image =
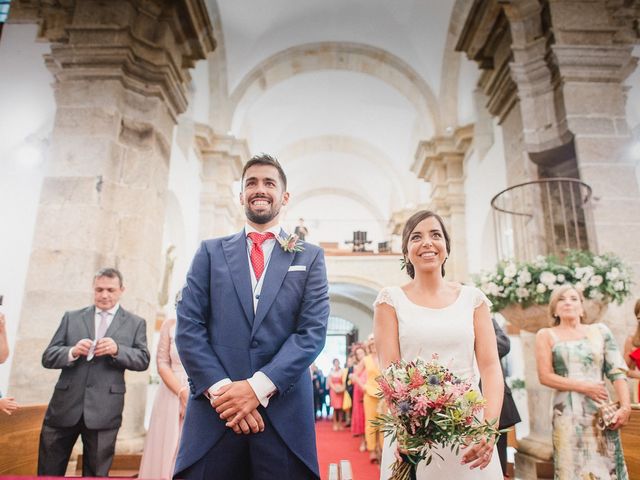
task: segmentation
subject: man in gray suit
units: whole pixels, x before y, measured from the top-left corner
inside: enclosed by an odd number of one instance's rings
[[[121,272],[112,268],[105,268],[98,271],[94,278],[94,305],[79,310],[66,312],[54,336],[42,357],[42,364],[46,368],[62,369],[44,419],[40,440],[38,466],[38,475],[64,476],[73,446],[80,434],[83,444],[83,477],[107,476],[113,459],[116,437],[121,424],[125,390],[124,373],[126,369],[138,371],[147,370],[149,363],[149,354],[146,343],[146,325],[145,320],[121,308],[118,301],[124,291]]]

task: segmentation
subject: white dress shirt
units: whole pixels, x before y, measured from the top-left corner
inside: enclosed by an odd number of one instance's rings
[[[108,312],[107,319],[107,330],[111,324],[119,307],[119,302],[113,307],[105,312]],[[94,317],[94,337],[97,332],[102,318],[100,314],[103,311],[96,307]],[[80,357],[72,355],[73,345],[69,351],[68,358],[70,363],[78,359]],[[93,340],[96,341],[95,337]]]
[[[276,237],[280,236],[281,227],[277,225],[262,232],[260,232],[246,223],[245,228],[245,236],[247,244],[247,257],[251,276],[253,305],[255,315],[264,280],[268,268],[271,255],[276,244],[276,238],[272,238],[265,240],[262,244],[262,249],[264,257],[264,269],[260,279],[257,279],[250,259],[250,252],[253,244],[248,234],[252,232],[262,233],[271,232]],[[253,390],[261,405],[266,408],[269,402],[269,398],[275,393],[277,389],[274,383],[263,372],[259,371],[247,380]],[[213,398],[213,393],[223,386],[232,382],[228,377],[217,382],[208,389],[209,395]]]

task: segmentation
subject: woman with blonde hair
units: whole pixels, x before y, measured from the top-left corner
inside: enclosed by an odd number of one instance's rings
[[[628,377],[636,379],[640,379],[640,298],[636,302],[634,310],[635,316],[637,323],[636,329],[634,334],[627,337],[624,347],[624,358],[629,369],[627,372]],[[640,399],[640,385],[639,383],[638,396]]]
[[[571,480],[579,478],[612,478],[624,480],[629,478],[624,460],[620,438],[619,428],[628,422],[630,411],[630,403],[625,374],[626,366],[611,332],[607,326],[601,323],[587,325],[582,322],[585,316],[584,298],[581,292],[572,285],[566,284],[555,289],[550,298],[549,313],[553,320],[551,328],[542,328],[536,335],[536,357],[539,382],[555,390],[553,402],[552,436],[554,453],[554,479],[559,480]],[[596,417],[599,405],[609,402],[609,395],[604,383],[604,376],[613,383],[620,405],[613,417],[613,423],[603,431],[598,427]]]

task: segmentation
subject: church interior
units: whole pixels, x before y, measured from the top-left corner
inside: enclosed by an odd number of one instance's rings
[[[316,363],[327,372],[334,356],[345,362],[349,343],[364,340],[373,332],[373,302],[380,288],[409,281],[401,266],[401,234],[404,223],[416,210],[431,209],[443,217],[453,240],[446,279],[471,284],[502,260],[529,261],[570,248],[617,254],[633,274],[631,294],[622,305],[609,303],[601,321],[608,325],[620,346],[636,327],[632,306],[640,295],[640,72],[640,1],[636,0],[297,0],[6,0],[0,1],[0,222],[0,291],[11,355],[0,367],[0,391],[26,406],[47,403],[59,373],[42,368],[40,358],[64,312],[90,303],[92,275],[103,266],[117,267],[124,275],[123,305],[146,320],[150,351],[154,349],[162,321],[175,315],[173,302],[201,240],[239,232],[245,220],[238,198],[243,164],[262,151],[277,158],[287,173],[290,202],[284,207],[281,225],[289,233],[304,224],[306,241],[325,248],[331,307],[327,344]],[[516,399],[523,419],[510,440],[510,461],[518,479],[548,478],[551,459],[550,391],[537,382],[533,348],[536,331],[504,317],[503,325],[512,340],[511,371]],[[141,451],[158,374],[153,365],[147,372],[128,372],[124,416],[116,453],[135,456]],[[640,446],[640,410],[635,410],[627,441]],[[640,449],[627,449],[626,464],[640,479]]]

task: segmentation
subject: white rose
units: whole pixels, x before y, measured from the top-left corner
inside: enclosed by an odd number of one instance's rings
[[[599,301],[602,300],[602,299],[604,296],[600,291],[593,289],[589,294],[589,298]]]
[[[529,297],[530,293],[529,293],[528,289],[521,287],[516,289],[516,296],[519,298],[525,298]]]
[[[602,284],[603,280],[603,277],[600,275],[595,275],[591,277],[589,281],[589,285],[593,287],[597,287]]]
[[[504,276],[506,277],[504,278],[503,282],[505,285],[509,285],[512,281],[512,278]]]
[[[519,286],[524,286],[530,282],[531,282],[532,278],[531,274],[528,270],[524,269],[523,269],[518,272],[518,275],[517,282]]]
[[[536,286],[536,289],[537,293],[542,293],[546,292],[547,288],[544,284],[540,283]]]
[[[504,270],[504,274],[505,278],[506,281],[506,278],[512,278],[516,276],[517,270],[515,264],[511,263],[510,262]]]
[[[566,279],[565,275],[563,274],[558,274],[556,277],[557,282],[560,284],[564,283]]]
[[[549,286],[553,285],[556,281],[557,277],[553,273],[548,271],[545,271],[540,274],[540,282],[545,285]]]
[[[614,283],[614,290],[617,291],[622,291],[625,289],[625,285],[623,281],[618,281]]]
[[[611,281],[615,280],[620,276],[620,272],[618,268],[614,267],[613,267],[610,272],[607,272],[606,277],[607,279]]]

